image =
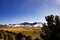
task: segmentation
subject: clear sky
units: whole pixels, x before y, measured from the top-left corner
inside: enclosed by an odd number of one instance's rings
[[[53,14],[54,15],[60,15],[60,0],[0,0],[0,24],[6,24],[15,23],[28,22],[45,22],[45,16]]]

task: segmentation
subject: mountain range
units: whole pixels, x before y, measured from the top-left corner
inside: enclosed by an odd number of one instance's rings
[[[35,22],[31,23],[25,22],[24,23],[20,23],[20,25],[33,25],[31,26],[38,24],[43,24],[40,22]]]

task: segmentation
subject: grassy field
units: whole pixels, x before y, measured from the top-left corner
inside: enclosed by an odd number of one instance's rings
[[[40,27],[6,27],[2,28],[4,27],[0,28],[0,30],[9,31],[17,33],[21,32],[22,33],[25,35],[31,35],[33,39],[38,38],[40,38],[40,34],[39,36],[41,29]]]

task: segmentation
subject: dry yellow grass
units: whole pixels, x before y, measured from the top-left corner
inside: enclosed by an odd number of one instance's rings
[[[0,28],[0,30],[8,31],[6,30],[11,31],[17,33],[21,32],[22,33],[26,35],[31,35],[33,39],[38,38],[40,38],[40,34],[39,36],[41,29],[40,27],[9,27],[11,28],[7,27],[9,28],[6,27],[4,28]]]

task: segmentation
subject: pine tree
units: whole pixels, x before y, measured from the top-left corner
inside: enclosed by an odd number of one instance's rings
[[[43,40],[60,40],[60,21],[59,16],[55,15],[57,16],[49,15],[51,16],[46,16],[45,18],[47,22],[47,26],[46,23],[44,23],[42,29],[42,33],[40,35]]]
[[[39,38],[35,38],[35,40],[41,40]]]
[[[25,37],[25,40],[32,40],[32,37],[29,35]]]
[[[23,40],[23,36],[24,37],[22,33],[18,33],[16,36],[16,40]]]

